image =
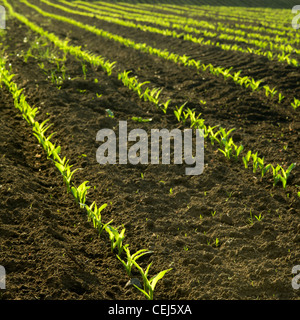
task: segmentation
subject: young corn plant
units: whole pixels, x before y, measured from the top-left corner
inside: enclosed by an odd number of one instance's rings
[[[230,71],[231,71],[233,67],[228,68],[230,69],[224,69],[226,70],[222,71],[222,75],[224,76],[224,80],[225,80],[230,77],[231,77]]]
[[[264,86],[265,92],[266,97],[269,97],[269,94],[271,98],[273,98],[277,92],[276,88],[271,89],[268,85],[266,85]]]
[[[41,123],[35,122],[34,121],[33,128],[33,135],[37,138],[39,142],[42,146],[48,155],[49,154],[50,148],[50,141],[51,137],[56,133],[54,132],[47,137],[45,137],[45,133],[52,125],[51,123],[49,126],[45,126],[46,122],[50,121],[47,119]]]
[[[248,167],[248,166],[252,153],[252,152],[253,151],[249,150],[246,155],[242,157],[242,159],[246,170]]]
[[[138,251],[131,255],[129,248],[127,247],[128,248],[124,248],[127,258],[127,261],[122,260],[118,254],[117,257],[121,262],[125,268],[126,271],[128,276],[130,277],[131,275],[131,271],[135,261],[144,255],[147,254],[153,253],[153,251],[148,251],[145,249],[138,250]]]
[[[260,89],[260,85],[262,81],[262,80],[255,81],[252,77],[252,79],[248,79],[248,81],[246,85],[246,89],[247,88],[250,86],[253,92],[254,91],[258,91]]]
[[[282,93],[279,93],[278,98],[278,102],[281,103],[285,97],[285,95],[284,97]]]
[[[164,112],[165,115],[167,112],[168,107],[170,102],[171,102],[171,99],[170,99],[164,103],[159,104],[160,109]]]
[[[275,168],[273,165],[271,167],[274,180],[281,168],[280,164],[279,166],[278,164]]]
[[[253,173],[256,173],[259,163],[259,159],[258,161],[259,158],[257,154],[259,153],[257,151],[256,153],[251,155],[252,156],[253,164]]]
[[[152,102],[156,105],[160,104],[159,103],[159,96],[162,90],[163,89],[155,88],[150,91],[149,87],[148,89],[147,87],[145,91],[143,94],[144,101],[148,101]]]
[[[216,140],[220,145],[220,139],[216,137],[220,135],[221,130],[218,131],[214,133],[213,129],[214,131],[214,129],[219,126],[215,126],[213,127],[209,126],[207,130],[207,134],[209,137],[211,141],[212,146]]]
[[[261,171],[261,178],[263,178],[267,172],[271,169],[272,165],[270,164],[268,164],[265,166],[260,167]]]
[[[221,138],[219,143],[221,146],[227,144],[228,146],[229,139],[228,141],[229,135],[236,129],[234,128],[233,128],[229,130],[226,132],[224,128],[221,127],[220,130],[220,136]],[[231,138],[231,143],[233,143],[232,139]]]
[[[274,186],[280,181],[281,181],[284,189],[286,189],[286,187],[287,181],[292,169],[296,166],[296,163],[292,163],[288,168],[287,170],[284,170],[284,168],[280,167],[282,175],[279,173],[278,172],[274,178],[274,182],[273,186]]]
[[[86,205],[85,206],[87,190],[91,187],[85,185],[89,182],[88,181],[84,181],[79,187],[73,186],[71,187],[71,191],[75,199],[80,206],[80,208],[84,208]]]
[[[243,76],[245,77],[239,77],[239,80],[238,78],[237,83],[241,86],[246,86],[246,85],[249,81],[249,77],[247,76]]]
[[[93,222],[93,227],[98,230],[100,236],[102,232],[111,222],[112,224],[113,220],[113,219],[107,223],[105,224],[102,223],[102,218],[101,213],[107,206],[107,204],[104,204],[98,208],[96,203],[94,201],[91,206],[86,206],[88,216],[88,220]]]
[[[190,118],[191,125],[191,128],[195,127],[196,128],[203,128],[204,123],[204,119],[199,118],[201,115],[201,113],[200,113],[196,116],[194,109],[192,110],[189,108],[187,108],[188,117]]]
[[[291,103],[291,105],[294,109],[295,111],[300,105],[300,100],[295,98],[294,97],[294,102]]]
[[[124,227],[120,233],[119,234],[118,230],[110,225],[106,225],[105,230],[108,234],[111,242],[111,252],[113,252],[116,248],[118,251],[118,255],[120,256],[123,250],[124,249],[128,247],[128,243],[124,246],[123,247],[123,242],[125,238],[125,229]]]
[[[35,121],[35,117],[38,113],[38,108],[33,108],[28,105],[25,95],[24,96],[23,93],[19,96],[19,101],[18,103],[16,98],[15,103],[16,106],[22,113],[23,118],[27,121],[27,123],[33,126]],[[18,94],[20,93],[22,89],[21,90],[17,90]]]
[[[58,162],[61,163],[62,161],[59,155],[61,151],[61,147],[59,146],[56,147],[56,144],[53,144],[50,140],[49,142],[49,148],[47,156],[48,156],[48,159],[53,159],[53,160]]]
[[[183,109],[187,103],[186,101],[184,104],[180,106],[181,107],[176,106],[176,110],[174,110],[174,113],[179,123],[181,121],[183,117],[182,118]]]
[[[68,165],[68,160],[65,164],[61,164],[61,163],[54,160],[55,165],[62,175],[63,177],[63,179],[67,187],[67,192],[69,193],[71,190],[71,180],[73,175],[78,169],[78,168],[73,171],[71,171],[72,166]]]
[[[221,148],[217,149],[222,152],[227,159],[230,159],[231,155],[233,154],[234,146],[236,147],[233,142],[232,138],[228,139],[230,140],[223,140],[222,145],[223,143],[224,150],[220,149]]]
[[[165,274],[171,270],[172,270],[172,268],[159,272],[158,274],[149,279],[148,278],[149,269],[150,269],[152,262],[148,265],[145,271],[138,265],[136,261],[133,261],[133,263],[139,271],[142,276],[143,279],[144,289],[139,288],[139,287],[134,284],[134,285],[137,289],[143,293],[148,300],[153,300],[153,296],[156,285],[159,280],[163,278]]]
[[[243,145],[238,146],[233,143],[232,143],[234,151],[233,156],[237,162],[238,158],[243,150],[244,149]]]
[[[232,77],[232,78],[235,83],[239,83],[238,82],[240,78],[240,75],[242,71],[242,70],[237,71],[239,72],[234,72],[234,73]]]

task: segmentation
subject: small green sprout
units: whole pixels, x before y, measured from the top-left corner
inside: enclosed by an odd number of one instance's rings
[[[109,236],[111,243],[111,251],[113,252],[114,248],[118,250],[118,253],[119,257],[123,250],[124,249],[129,245],[127,243],[124,247],[123,244],[123,242],[125,238],[125,229],[124,227],[120,233],[119,234],[118,230],[110,225],[107,225],[105,228],[106,232],[110,235]]]
[[[158,274],[149,279],[148,280],[148,275],[150,267],[152,263],[152,262],[148,265],[145,271],[133,260],[133,263],[139,271],[142,276],[143,279],[144,289],[139,288],[139,287],[134,284],[135,287],[143,293],[148,300],[153,300],[153,296],[155,287],[158,281],[163,278],[165,274],[171,270],[172,270],[172,268],[159,272]]]
[[[101,213],[107,206],[107,204],[104,204],[98,208],[95,202],[93,202],[91,206],[86,206],[87,213],[88,215],[88,220],[93,222],[93,227],[98,230],[98,231],[101,236],[102,231],[111,223],[114,221],[112,220],[105,224],[102,223],[102,218]]]
[[[132,117],[131,119],[134,121],[142,123],[151,122],[152,120],[152,118],[146,119],[145,119],[141,117]]]
[[[91,187],[85,185],[89,182],[88,181],[84,181],[78,188],[76,186],[72,186],[71,189],[71,191],[76,201],[80,204],[80,208],[83,208],[87,205],[85,205],[87,190]]]
[[[145,249],[138,250],[137,252],[131,255],[128,247],[127,247],[123,249],[126,253],[127,257],[127,262],[121,259],[119,255],[117,255],[117,257],[121,262],[124,266],[129,277],[131,276],[131,270],[134,263],[132,263],[144,255],[147,254],[153,253],[153,251],[148,251]]]
[[[300,99],[298,99],[294,98],[294,102],[291,103],[291,105],[294,109],[295,111],[300,105]]]

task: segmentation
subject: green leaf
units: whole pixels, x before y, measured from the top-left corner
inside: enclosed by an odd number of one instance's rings
[[[156,285],[159,280],[163,278],[165,274],[171,270],[173,269],[171,267],[170,269],[164,270],[160,272],[155,276],[151,278],[149,282],[151,283],[152,290],[154,291]]]

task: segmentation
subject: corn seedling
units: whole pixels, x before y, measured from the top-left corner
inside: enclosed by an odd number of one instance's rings
[[[80,208],[83,208],[87,205],[85,205],[87,190],[91,187],[85,185],[89,182],[88,181],[84,181],[78,188],[76,186],[72,186],[71,189],[71,191],[75,199],[79,204],[80,206]]]
[[[169,104],[171,101],[171,99],[170,99],[164,103],[161,103],[159,106],[164,113],[165,115],[167,112],[167,111]]]
[[[258,216],[256,214],[255,217],[257,221],[262,221],[263,219],[261,212]]]
[[[144,101],[149,101],[157,105],[159,104],[159,96],[162,90],[163,89],[155,88],[150,91],[149,87],[148,89],[147,87],[145,91],[142,95],[144,99]],[[144,82],[142,85],[146,83],[148,83],[149,82]]]
[[[30,107],[26,101],[26,98],[22,93],[19,98],[19,103],[16,98],[15,101],[15,105],[22,113],[23,118],[31,125],[34,125],[35,121],[34,119],[35,119],[36,114],[38,114],[38,108],[34,108]],[[20,92],[20,90],[17,91]]]
[[[273,98],[277,92],[278,91],[274,88],[272,89],[267,85],[264,86],[265,92],[266,97],[269,97],[270,94],[271,98]]]
[[[221,72],[224,77],[225,80],[230,77],[231,77],[230,71],[234,68],[232,67],[228,68],[230,69],[221,70],[223,71]]]
[[[258,91],[259,89],[260,83],[261,85],[262,80],[255,81],[252,77],[252,79],[248,79],[248,81],[246,85],[245,85],[247,89],[250,86],[253,92],[254,91]]]
[[[286,97],[282,95],[284,94],[280,93],[279,94],[278,102],[281,103],[284,98]]]
[[[233,151],[233,147],[232,147],[234,144],[232,138],[228,139],[230,140],[223,140],[222,145],[223,143],[224,149],[225,150],[223,150],[219,148],[218,150],[222,152],[227,159],[230,159],[231,156]]]
[[[294,102],[291,103],[291,105],[294,109],[295,111],[300,105],[300,100],[295,98],[294,97]]]
[[[248,221],[252,226],[254,222],[253,218],[253,215],[251,209],[250,210],[250,218],[248,218]]]
[[[280,164],[279,166],[278,164],[275,168],[272,164],[271,169],[272,167],[273,178],[275,178],[280,170],[281,168]]]
[[[190,119],[191,124],[191,128],[195,127],[196,128],[203,128],[204,123],[204,119],[199,119],[199,118],[201,115],[201,113],[200,113],[196,116],[194,109],[192,110],[189,108],[187,108],[187,114]]]
[[[134,285],[137,289],[143,293],[148,300],[153,300],[153,296],[155,288],[156,285],[159,280],[163,278],[165,274],[171,270],[172,270],[172,268],[159,272],[158,274],[149,279],[148,278],[149,269],[150,269],[152,262],[148,265],[145,271],[133,260],[133,263],[139,271],[142,276],[143,279],[144,289],[139,288],[138,286]]]
[[[176,106],[176,110],[174,110],[174,113],[179,123],[182,119],[182,117],[183,109],[187,103],[186,101],[184,104],[180,106],[181,107]]]
[[[131,275],[131,271],[134,264],[133,262],[135,261],[144,255],[153,253],[153,251],[148,251],[145,249],[138,250],[137,252],[131,255],[128,247],[127,246],[124,250],[126,254],[127,258],[127,261],[122,260],[118,254],[117,257],[121,262],[125,268],[128,276],[130,277]]]
[[[218,126],[211,127],[209,126],[207,130],[207,133],[211,141],[211,143],[213,146],[215,141],[217,141],[220,145],[220,140],[216,137],[219,135],[220,135],[221,130],[220,130],[215,133],[213,131],[214,128]]]
[[[248,164],[250,160],[252,152],[250,151],[252,150],[249,150],[246,155],[242,157],[242,159],[246,170],[248,168]]]
[[[112,224],[113,220],[112,220],[105,224],[102,223],[102,218],[101,213],[107,206],[107,204],[104,204],[98,208],[95,202],[93,202],[91,206],[86,206],[88,216],[88,220],[93,222],[93,227],[98,230],[100,236],[102,232],[111,222]]]
[[[38,140],[41,145],[48,155],[51,148],[50,145],[50,141],[51,137],[56,133],[54,132],[47,137],[45,137],[45,132],[53,125],[45,126],[45,123],[50,120],[48,119],[47,119],[41,123],[41,124],[37,122],[34,122],[33,127],[33,134]]]
[[[123,245],[123,241],[125,238],[125,229],[124,227],[120,233],[119,234],[118,230],[110,225],[106,225],[105,229],[109,236],[111,243],[111,252],[113,252],[115,248],[116,250],[117,248],[119,257],[125,247],[126,249],[128,245],[127,243],[124,247]]]
[[[256,173],[259,163],[258,160],[259,157],[256,155],[259,153],[255,152],[257,153],[250,155],[252,156],[253,164],[253,173]]]
[[[272,165],[271,164],[267,164],[267,165],[261,168],[261,177],[263,178],[266,173],[271,169]]]
[[[243,145],[237,146],[233,143],[232,144],[234,148],[235,153],[233,153],[233,157],[234,157],[236,161],[243,150],[244,149]]]
[[[54,161],[55,165],[62,175],[63,177],[63,179],[67,187],[67,192],[70,192],[71,190],[71,186],[70,188],[71,182],[71,180],[73,175],[78,169],[78,168],[73,171],[71,171],[71,169],[72,165],[68,165],[68,161],[64,164],[59,163],[61,162]]]
[[[61,159],[60,159],[59,155],[61,151],[61,147],[59,146],[56,147],[56,145],[49,141],[49,145],[48,154],[47,153],[48,158],[53,158],[51,159],[56,160],[60,163],[61,163]]]
[[[220,139],[219,143],[222,147],[222,145],[227,145],[228,147],[229,139],[228,141],[229,135],[236,129],[234,128],[233,128],[229,130],[226,132],[224,128],[221,127],[220,130],[220,135],[221,139]],[[232,139],[230,139],[230,146],[231,144],[232,143],[233,143]]]
[[[266,173],[271,169],[272,165],[271,164],[267,164],[265,167],[264,160],[264,156],[263,158],[257,157],[256,156],[255,170],[256,172],[257,166],[258,166],[261,171],[261,178],[263,178]]]
[[[234,73],[232,77],[233,79],[233,81],[237,83],[239,81],[241,72],[242,72],[242,70],[238,70],[240,71]]]
[[[274,178],[274,181],[273,186],[274,186],[280,181],[281,181],[284,189],[286,189],[286,187],[287,181],[292,169],[296,166],[296,163],[292,163],[287,170],[284,170],[284,168],[280,167],[282,175],[279,173],[278,172]]]

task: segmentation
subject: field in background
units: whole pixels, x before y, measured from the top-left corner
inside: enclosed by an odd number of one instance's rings
[[[149,278],[167,270],[154,289],[154,299],[299,299],[299,291],[292,287],[292,268],[300,263],[299,245],[300,237],[299,119],[300,105],[300,31],[292,28],[294,1],[264,1],[265,8],[257,8],[259,1],[203,1],[139,1],[118,2],[45,0],[1,0],[7,14],[6,29],[1,35],[0,180],[0,264],[6,268],[6,290],[0,290],[0,299],[146,299],[145,295],[132,284],[143,287],[140,266],[144,271],[150,263]],[[96,138],[97,131],[106,127],[118,133],[120,120],[128,122],[128,129],[173,129],[198,128],[205,131],[205,168],[200,176],[185,176],[185,164],[132,164],[100,165],[96,160],[96,152],[100,145]],[[129,273],[124,266],[128,260],[128,247],[131,254],[143,250],[148,253],[140,257]]]

